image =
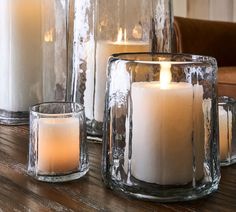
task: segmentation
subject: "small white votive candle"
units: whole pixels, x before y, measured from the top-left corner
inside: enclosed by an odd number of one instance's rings
[[[40,118],[38,125],[39,129],[38,140],[38,168],[39,172],[58,173],[64,173],[72,171],[78,169],[79,165],[80,151],[80,139],[79,124],[79,120],[75,118]]]

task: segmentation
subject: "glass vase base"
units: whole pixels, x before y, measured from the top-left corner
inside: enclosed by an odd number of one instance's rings
[[[75,172],[63,175],[58,175],[60,174],[54,175],[36,175],[32,172],[29,171],[28,174],[34,178],[39,181],[48,182],[56,183],[59,182],[64,182],[76,180],[84,176],[89,170],[89,164],[87,164],[85,169],[83,171]]]
[[[154,185],[154,187],[159,187],[159,189],[148,191],[148,188],[141,188],[137,186],[131,186],[124,184],[116,183],[115,181],[111,181],[108,183],[105,182],[106,186],[118,193],[122,195],[124,195],[130,198],[139,199],[147,201],[158,202],[167,202],[165,203],[172,202],[187,201],[199,199],[209,195],[217,191],[220,179],[219,179],[215,181],[216,182],[202,184],[198,186],[190,188],[189,186],[185,186],[181,187],[177,186],[158,186]]]
[[[93,120],[87,119],[86,122],[87,132],[87,136],[88,140],[92,141],[93,142],[101,143],[102,142],[103,130],[103,122],[99,122],[95,120]]]
[[[13,112],[0,109],[0,124],[5,125],[24,125],[29,124],[29,112]]]
[[[220,166],[223,166],[221,167],[225,166],[229,166],[236,163],[236,158],[231,159],[225,160],[224,160],[220,162]]]

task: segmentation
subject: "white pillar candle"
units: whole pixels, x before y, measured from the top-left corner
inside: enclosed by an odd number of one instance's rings
[[[143,181],[163,185],[183,185],[191,182],[194,175],[196,180],[201,178],[203,174],[204,148],[204,123],[202,106],[203,94],[203,90],[202,86],[198,85],[193,86],[188,83],[171,83],[164,87],[158,82],[136,82],[132,84],[132,103],[133,107],[132,118],[133,124],[132,143],[131,174],[136,178]],[[126,148],[126,158],[127,156],[127,146]],[[194,129],[194,138],[192,135]]]
[[[1,0],[0,7],[0,54],[1,58],[0,67],[0,109],[11,111],[28,111],[28,107],[32,104],[39,102],[42,98],[42,84],[41,79],[42,77],[41,64],[41,12],[40,1],[25,0],[17,1]]]
[[[103,122],[104,104],[105,97],[106,77],[106,72],[107,64],[109,56],[110,56],[115,53],[128,52],[145,52],[149,51],[150,46],[149,43],[141,42],[133,42],[129,41],[125,42],[115,42],[103,41],[99,41],[97,44],[96,65],[96,76],[95,93],[96,91],[95,100],[95,104],[94,108],[95,112],[94,111],[95,120]]]
[[[219,134],[220,152],[220,157],[221,161],[227,160],[228,159],[231,147],[232,133],[232,113],[231,111],[227,111],[222,107],[224,106],[220,106],[218,107],[219,111]]]
[[[41,118],[38,123],[38,166],[37,168],[39,172],[48,173],[65,173],[73,171],[78,170],[80,158],[80,139],[79,120],[75,118]]]

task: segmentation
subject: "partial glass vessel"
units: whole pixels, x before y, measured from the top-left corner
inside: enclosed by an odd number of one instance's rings
[[[78,5],[78,10],[81,15],[76,18],[77,34],[80,42],[76,44],[77,46],[77,57],[80,61],[73,71],[72,88],[71,98],[75,101],[84,104],[87,121],[88,133],[94,137],[101,137],[102,133],[102,126],[104,115],[105,89],[107,62],[110,55],[114,53],[123,52],[145,52],[150,51],[167,52],[171,52],[171,44],[173,19],[172,8],[172,0],[155,0],[151,1],[141,0],[132,1],[124,0],[101,0],[97,1],[89,0],[82,0]]]
[[[216,87],[216,78],[217,64],[214,58],[201,56],[178,54],[138,53],[129,54],[114,54],[109,60],[108,71],[105,110],[102,169],[103,179],[106,185],[115,190],[137,198],[165,202],[190,200],[205,196],[217,190],[220,178],[218,151],[218,117]]]
[[[1,59],[0,68],[0,124],[27,124],[29,115],[28,111],[30,106],[37,103],[45,101],[66,101],[66,95],[67,72],[70,61],[68,52],[72,51],[72,47],[69,44],[69,37],[73,20],[74,12],[74,8],[69,5],[73,5],[73,1],[65,0],[36,0],[38,1],[26,0],[17,1],[9,0],[1,0],[0,5],[0,55]]]
[[[220,153],[221,165],[223,166],[227,166],[232,164],[236,162],[236,100],[233,98],[225,96],[220,96],[219,99],[218,107],[219,111],[219,135]]]
[[[88,156],[86,144],[86,125],[83,106],[82,106],[77,103],[68,103],[53,102],[49,103],[43,103],[31,107],[30,114],[30,141],[29,150],[28,173],[38,180],[50,182],[60,182],[78,179],[86,174],[89,169]]]

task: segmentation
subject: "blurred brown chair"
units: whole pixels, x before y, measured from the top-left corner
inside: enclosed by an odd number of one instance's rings
[[[215,21],[204,20],[194,19],[187,18],[175,17],[174,22],[174,31],[175,35],[174,44],[174,51],[181,53],[187,53],[203,55],[211,56],[216,58],[219,67],[218,74],[218,93],[220,97],[224,95],[236,98],[236,23]]]

